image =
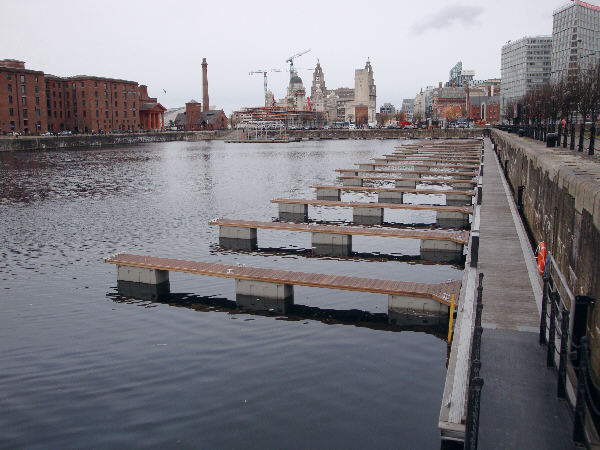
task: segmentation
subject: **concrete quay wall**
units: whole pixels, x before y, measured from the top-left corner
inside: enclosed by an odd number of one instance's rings
[[[518,190],[522,185],[522,213],[537,244],[543,240],[555,259],[573,294],[600,299],[600,165],[595,159],[572,150],[559,148],[546,148],[543,144],[498,130],[491,130],[491,137],[498,146],[500,162],[512,187],[515,200],[518,205]],[[588,317],[588,334],[593,349],[592,362],[596,376],[600,376],[600,306],[590,306]]]
[[[479,128],[465,128],[441,129],[437,128],[435,129],[363,129],[351,130],[347,129],[313,130],[289,130],[287,134],[291,138],[316,139],[427,139],[464,139],[477,138],[481,137],[485,134],[489,133],[489,129]]]
[[[205,132],[164,132],[132,134],[75,135],[47,136],[23,136],[16,138],[0,138],[0,151],[42,150],[55,149],[63,149],[87,147],[99,147],[157,142],[180,141],[195,141],[217,139],[223,138],[223,132],[213,131],[207,131]]]

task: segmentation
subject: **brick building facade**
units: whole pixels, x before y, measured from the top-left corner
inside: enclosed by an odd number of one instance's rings
[[[13,131],[28,134],[38,134],[46,131],[55,132],[66,130],[77,132],[106,132],[117,130],[122,132],[164,129],[164,107],[155,99],[148,96],[147,87],[134,81],[82,75],[71,77],[60,77],[26,69],[24,62],[13,60],[0,60],[0,135]]]
[[[47,116],[45,92],[45,77],[43,72],[25,69],[25,62],[13,60],[1,60],[0,65],[0,134],[11,131],[19,131],[27,133],[38,133],[47,130]]]

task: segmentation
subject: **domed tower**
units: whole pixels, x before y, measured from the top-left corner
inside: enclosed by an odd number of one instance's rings
[[[306,107],[305,90],[302,79],[294,72],[290,78],[290,82],[288,88],[287,101],[287,105],[295,107],[297,109],[303,109]]]

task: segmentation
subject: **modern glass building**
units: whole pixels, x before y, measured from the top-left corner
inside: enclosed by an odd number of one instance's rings
[[[576,0],[554,11],[553,19],[552,68],[552,77],[558,79],[565,76],[576,74],[579,68],[590,68],[600,60],[600,6]]]
[[[551,65],[552,37],[548,36],[523,37],[516,41],[510,41],[502,47],[501,62],[501,96],[503,105],[509,100],[521,98],[529,91],[549,80],[551,76]]]

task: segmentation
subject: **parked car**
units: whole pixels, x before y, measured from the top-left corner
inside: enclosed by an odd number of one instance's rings
[[[58,135],[70,135],[73,133],[69,130],[63,130],[58,133]]]
[[[42,132],[41,136],[51,136],[52,134],[51,132],[47,131],[43,133]]]

